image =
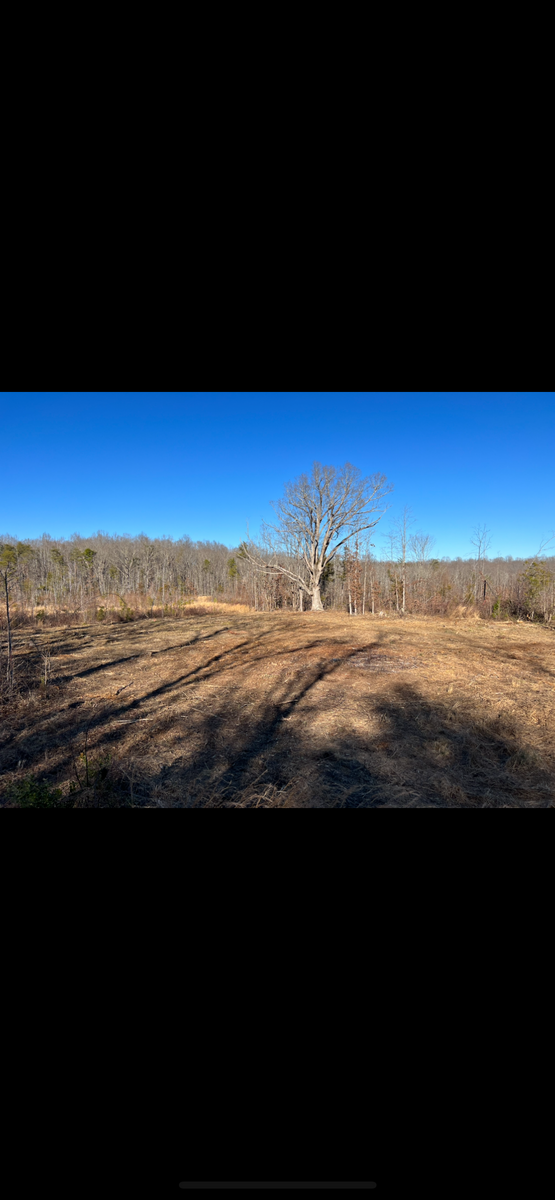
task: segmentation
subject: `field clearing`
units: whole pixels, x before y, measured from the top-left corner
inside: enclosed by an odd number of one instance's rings
[[[154,807],[431,808],[553,807],[555,800],[555,632],[537,625],[452,619],[350,617],[343,613],[259,613],[218,604],[217,611],[114,625],[99,624],[14,635],[16,678],[25,683],[19,699],[0,708],[0,802],[9,808],[12,785],[31,775],[61,789],[65,797],[74,781],[74,807]],[[39,686],[45,656],[50,656],[48,684]]]

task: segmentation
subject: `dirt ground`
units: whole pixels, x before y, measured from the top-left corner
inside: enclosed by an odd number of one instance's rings
[[[16,676],[20,681],[20,697],[0,710],[0,804],[13,807],[14,785],[30,776],[58,788],[72,807],[201,807],[428,808],[553,807],[555,800],[555,632],[528,624],[447,619],[356,617],[334,612],[262,614],[222,610],[205,614],[192,612],[182,619],[146,620],[112,626],[92,625],[15,636]],[[49,683],[39,682],[49,654]]]

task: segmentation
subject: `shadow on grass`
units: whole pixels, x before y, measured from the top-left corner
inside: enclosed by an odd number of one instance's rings
[[[42,789],[65,785],[63,805],[70,803],[69,780],[73,779],[72,807],[302,807],[331,808],[418,807],[447,808],[550,807],[554,803],[554,773],[533,747],[525,743],[511,719],[478,715],[469,702],[423,698],[416,684],[395,676],[387,688],[364,692],[369,732],[354,724],[341,698],[347,695],[346,675],[337,674],[363,653],[370,659],[380,645],[380,636],[365,646],[347,647],[342,639],[330,636],[325,644],[307,637],[288,650],[271,645],[271,631],[208,655],[207,660],[125,704],[106,704],[93,710],[78,699],[56,711],[44,696],[31,699],[6,734],[0,754],[0,767],[6,774],[1,803],[17,807],[13,776],[38,779]],[[270,700],[236,677],[237,669],[266,670],[270,664],[277,669]],[[217,695],[194,692],[198,683],[218,683]],[[319,683],[331,683],[324,693],[317,691]],[[199,643],[217,635],[194,638]]]
[[[425,702],[414,685],[395,683],[387,699],[376,700],[375,710],[380,732],[368,737],[337,721],[336,701],[329,705],[334,731],[316,736],[309,731],[312,718],[325,716],[326,703],[311,697],[312,687],[322,676],[320,672],[286,703],[267,706],[245,725],[233,721],[226,706],[199,720],[191,741],[196,740],[196,753],[187,754],[187,743],[192,732],[183,736],[184,752],[153,777],[147,769],[145,790],[163,807],[432,807],[436,808],[549,807],[554,803],[554,779],[535,749],[521,742],[514,728],[500,720],[477,720],[447,704]]]
[[[508,719],[482,717],[465,702],[423,698],[416,683],[395,675],[387,688],[360,689],[368,721],[353,720],[344,701],[355,696],[342,669],[351,665],[381,671],[388,657],[377,654],[389,635],[373,627],[371,643],[350,646],[332,629],[324,644],[304,622],[287,621],[268,629],[251,624],[244,630],[239,619],[214,629],[191,630],[190,638],[149,651],[162,662],[168,653],[207,649],[204,661],[176,663],[176,677],[162,680],[139,697],[117,702],[70,700],[60,673],[57,707],[55,687],[32,695],[5,725],[0,754],[0,793],[9,805],[10,788],[25,774],[54,789],[73,780],[77,806],[228,807],[543,807],[553,804],[553,773]],[[106,640],[121,657],[71,673],[71,679],[90,678],[137,656],[129,651],[145,631],[123,629]],[[84,629],[56,637],[56,651],[90,638]],[[20,670],[38,673],[41,654],[32,653]],[[493,649],[498,659],[520,654],[520,645]],[[541,673],[546,667],[531,654],[527,662],[528,671]],[[216,646],[213,639],[230,632],[240,641]],[[272,684],[259,687],[258,675],[272,676]]]

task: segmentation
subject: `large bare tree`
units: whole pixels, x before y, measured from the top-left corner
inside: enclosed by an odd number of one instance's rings
[[[303,593],[310,597],[312,610],[322,610],[321,588],[324,572],[343,545],[360,533],[374,528],[386,510],[382,501],[393,488],[380,473],[363,479],[359,469],[347,463],[340,469],[314,462],[310,477],[304,474],[284,486],[284,498],[272,503],[277,523],[263,522],[261,547],[250,540],[241,544],[240,556],[248,560],[258,571],[272,575],[283,575],[299,588],[301,604]]]

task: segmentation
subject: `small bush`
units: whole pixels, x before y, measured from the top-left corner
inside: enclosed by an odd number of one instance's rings
[[[47,783],[39,781],[32,777],[28,777],[14,785],[8,795],[9,800],[21,808],[60,808],[67,807],[67,801],[63,801],[61,789],[51,789]]]
[[[134,616],[134,611],[128,605],[124,598],[120,598],[120,607],[119,620],[125,623],[133,620]]]
[[[106,611],[104,607],[99,607],[96,614],[96,620],[101,621],[105,620],[106,615]]]
[[[36,619],[40,622],[44,622],[46,615],[46,613],[44,609],[38,609],[35,615]]]

